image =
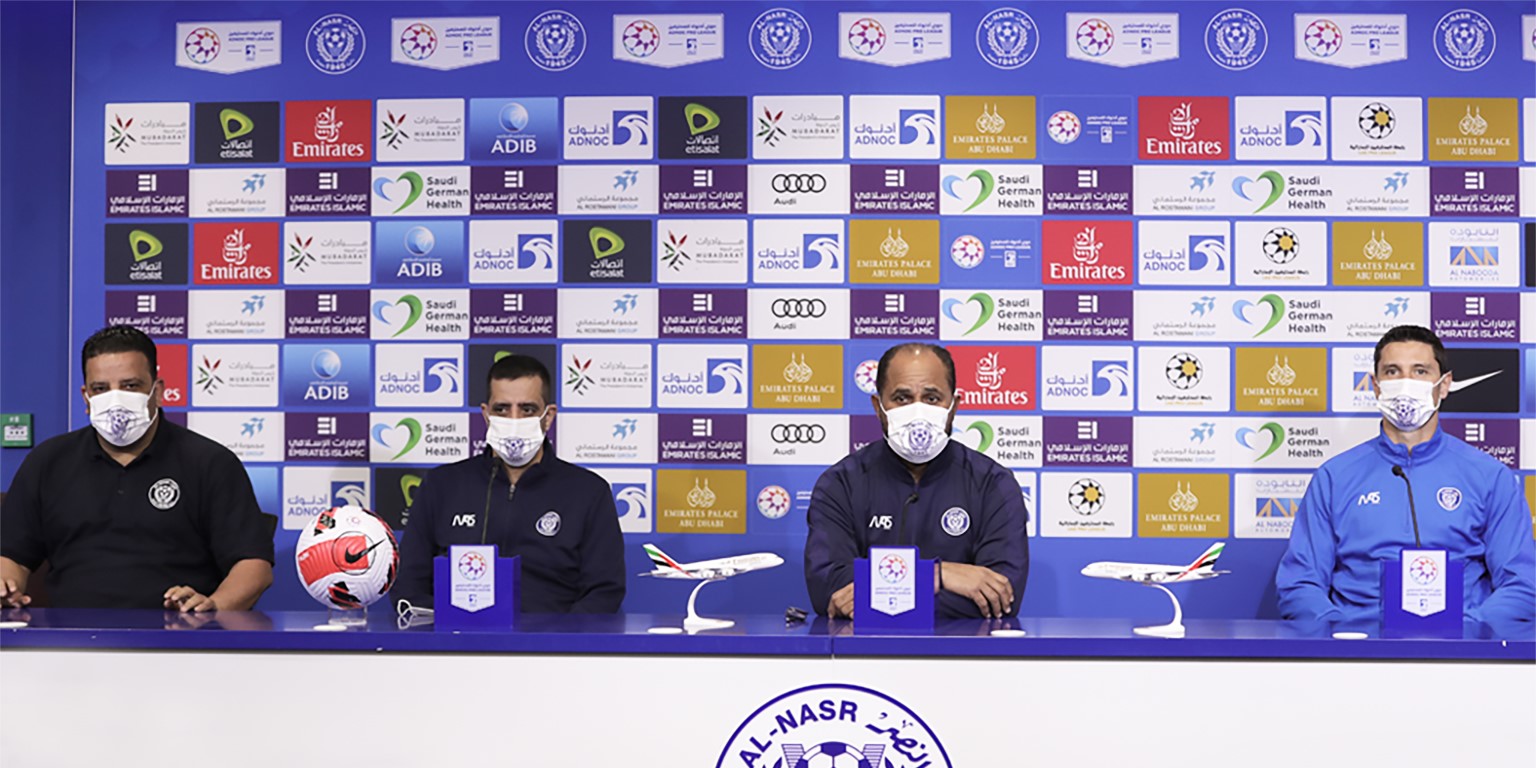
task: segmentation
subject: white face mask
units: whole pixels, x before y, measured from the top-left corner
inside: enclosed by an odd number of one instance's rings
[[[153,424],[159,413],[151,415],[149,411],[150,395],[122,390],[109,390],[88,398],[91,423],[102,439],[117,447],[124,447],[132,444],[141,438]]]
[[[887,427],[886,442],[896,454],[911,464],[924,464],[932,460],[942,452],[950,438],[947,429],[949,409],[923,403],[913,403],[888,410],[881,408],[886,417]]]
[[[536,417],[512,418],[488,415],[487,443],[502,461],[515,468],[523,467],[533,460],[542,446],[545,436],[541,415]]]
[[[1401,431],[1409,432],[1419,429],[1427,422],[1439,407],[1433,392],[1445,376],[1433,382],[1409,378],[1378,380],[1380,392],[1377,398],[1377,406],[1388,422]]]

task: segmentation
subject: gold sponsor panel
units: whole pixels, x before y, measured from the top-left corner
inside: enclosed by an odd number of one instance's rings
[[[1517,162],[1520,157],[1519,143],[1518,104],[1515,98],[1430,98],[1428,106],[1429,161],[1481,162],[1498,161]]]
[[[1424,259],[1423,224],[1416,222],[1334,222],[1333,227],[1333,275],[1335,285],[1373,287],[1422,286],[1424,282]]]
[[[1023,160],[1036,158],[1035,139],[1036,109],[1034,96],[947,96],[945,102],[945,131],[947,138],[946,158],[971,160],[988,159]]]
[[[764,409],[842,409],[843,351],[841,346],[819,345],[755,345],[752,352],[753,408]]]
[[[1160,474],[1144,473],[1139,476],[1137,505],[1140,536],[1162,538],[1225,538],[1230,534],[1230,477],[1225,474]]]
[[[656,529],[658,533],[716,533],[741,534],[746,532],[746,470],[678,470],[660,469],[656,476]]]
[[[1236,410],[1262,412],[1278,411],[1301,412],[1325,412],[1329,410],[1327,386],[1327,363],[1328,351],[1324,348],[1300,347],[1240,348],[1235,349]]]
[[[896,284],[938,284],[940,271],[939,224],[938,220],[853,220],[848,223],[850,245],[849,274],[851,283]]]
[[[1529,475],[1525,477],[1525,491],[1527,499],[1528,510],[1532,517],[1533,533],[1533,537],[1536,537],[1536,475]]]

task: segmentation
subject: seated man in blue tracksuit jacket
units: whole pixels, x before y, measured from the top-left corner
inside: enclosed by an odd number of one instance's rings
[[[816,611],[835,618],[853,616],[854,559],[866,557],[871,546],[917,546],[921,557],[935,559],[936,615],[951,618],[1016,616],[1028,572],[1027,512],[1015,476],[988,457],[949,440],[956,402],[955,367],[947,350],[934,344],[908,343],[887,350],[878,363],[874,403],[887,439],[869,444],[824,472],[815,486],[808,510],[809,530],[804,554],[807,586]]]
[[[481,455],[431,470],[417,491],[402,544],[400,573],[391,595],[418,605],[433,605],[433,557],[446,554],[450,544],[498,544],[501,557],[521,556],[521,611],[526,612],[567,613],[616,613],[626,593],[623,542],[609,483],[595,473],[557,458],[544,436],[555,418],[551,379],[547,368],[535,358],[511,354],[495,363],[489,371],[487,400],[481,407],[487,422],[487,451]]]
[[[1531,620],[1536,614],[1536,557],[1533,553],[1532,519],[1515,475],[1497,459],[1438,429],[1438,404],[1450,391],[1451,372],[1444,346],[1430,330],[1416,326],[1400,326],[1385,333],[1375,349],[1375,386],[1379,407],[1384,416],[1380,435],[1329,460],[1314,474],[1296,515],[1288,547],[1276,575],[1281,616],[1292,619],[1345,621],[1380,618],[1380,561],[1398,559],[1403,548],[1446,549],[1449,557],[1465,561],[1464,616],[1493,623]],[[1409,504],[1410,482],[1414,505]]]

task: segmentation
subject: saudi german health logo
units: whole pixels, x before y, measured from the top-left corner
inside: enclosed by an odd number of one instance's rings
[[[893,698],[872,689],[843,684],[824,684],[805,687],[780,695],[754,711],[729,739],[716,762],[716,768],[952,768],[952,763],[937,736],[913,710]]]

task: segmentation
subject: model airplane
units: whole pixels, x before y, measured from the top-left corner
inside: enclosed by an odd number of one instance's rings
[[[728,578],[742,573],[779,566],[784,562],[780,556],[770,553],[757,553],[689,563],[678,563],[652,544],[645,544],[644,548],[656,568],[639,576],[713,581]]]
[[[1169,638],[1183,638],[1187,632],[1182,622],[1182,607],[1175,595],[1164,585],[1206,580],[1230,572],[1214,570],[1214,566],[1224,548],[1224,542],[1216,542],[1187,566],[1116,562],[1096,562],[1084,567],[1080,572],[1085,576],[1125,581],[1161,589],[1173,603],[1174,617],[1168,624],[1148,627],[1136,627],[1132,630],[1138,635]]]
[[[1214,570],[1214,565],[1224,549],[1224,542],[1217,542],[1211,546],[1193,562],[1186,566],[1116,562],[1095,562],[1081,569],[1082,575],[1097,578],[1114,579],[1144,584],[1171,584],[1209,579],[1230,572]]]
[[[689,563],[678,563],[652,544],[645,544],[644,549],[655,566],[654,570],[638,575],[672,579],[684,579],[698,581],[688,601],[688,609],[683,628],[690,633],[706,629],[718,629],[733,626],[734,622],[730,620],[701,617],[696,613],[695,606],[697,595],[705,585],[726,579],[739,574],[783,565],[783,558],[773,553],[757,553]],[[654,632],[665,628],[653,628]]]

